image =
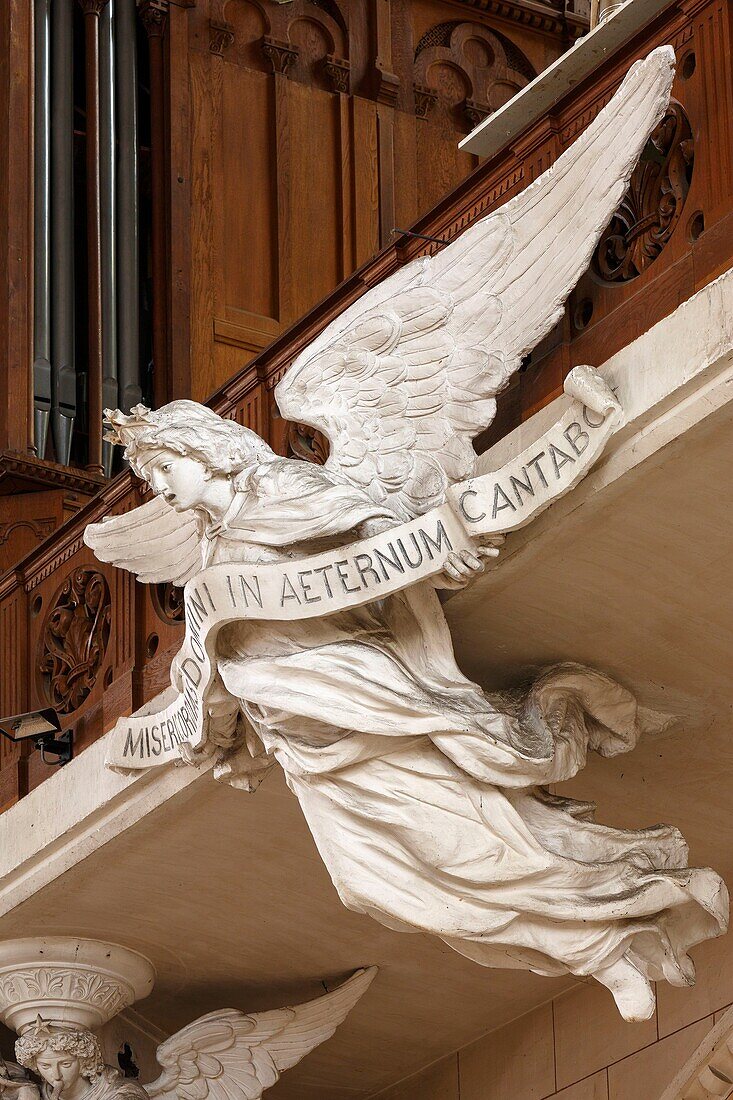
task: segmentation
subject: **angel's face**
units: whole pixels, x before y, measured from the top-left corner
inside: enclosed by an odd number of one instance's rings
[[[141,466],[141,471],[155,493],[162,496],[177,512],[204,506],[210,493],[212,474],[202,462],[194,458],[163,450],[158,452],[147,462]]]
[[[46,1049],[39,1054],[36,1059],[36,1068],[38,1073],[51,1088],[56,1096],[66,1099],[81,1096],[86,1089],[81,1073],[79,1058],[69,1052]]]

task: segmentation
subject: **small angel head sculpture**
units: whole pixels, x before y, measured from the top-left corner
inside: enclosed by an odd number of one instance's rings
[[[106,422],[112,429],[104,435],[106,440],[125,447],[124,455],[137,475],[142,478],[178,512],[221,502],[221,485],[212,493],[211,482],[231,482],[230,490],[242,487],[251,473],[259,466],[275,459],[274,453],[256,433],[233,421],[224,419],[209,409],[190,400],[175,400],[154,411],[142,405],[135,406],[129,415],[117,410],[105,410]]]
[[[103,1073],[106,1068],[99,1043],[96,1037],[89,1031],[51,1025],[39,1017],[35,1025],[17,1041],[15,1047],[18,1063],[40,1076],[56,1096],[74,1095],[81,1080],[91,1081]]]

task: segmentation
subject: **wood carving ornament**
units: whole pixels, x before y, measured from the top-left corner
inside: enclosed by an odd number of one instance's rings
[[[182,747],[184,760],[214,754],[217,776],[250,791],[275,759],[282,766],[344,905],[399,930],[431,932],[480,965],[529,969],[539,974],[591,976],[610,989],[624,1018],[647,1019],[654,1012],[653,980],[692,984],[691,946],[726,929],[726,887],[712,870],[687,868],[687,845],[673,826],[623,832],[593,823],[592,806],[549,794],[547,785],[576,775],[591,749],[606,757],[630,750],[655,721],[626,690],[599,672],[571,664],[546,671],[523,697],[493,698],[460,674],[434,584],[426,579],[378,600],[325,615],[313,608],[263,619],[231,622],[218,633],[203,745]],[[151,484],[158,497],[141,510],[88,529],[87,540],[100,558],[134,571],[145,581],[185,583],[205,569],[234,573],[266,563],[288,563],[347,543],[439,508],[476,465],[471,440],[494,418],[496,397],[527,353],[553,326],[622,197],[647,138],[667,110],[675,54],[666,46],[633,66],[617,95],[551,169],[503,208],[476,223],[439,254],[409,264],[350,307],[297,358],[275,392],[284,418],[314,426],[328,438],[331,452],[324,467],[277,457],[255,434],[190,402],[108,416],[134,470]],[[483,569],[480,548],[449,555],[437,586],[460,587]],[[174,687],[187,691],[180,665],[173,662]]]

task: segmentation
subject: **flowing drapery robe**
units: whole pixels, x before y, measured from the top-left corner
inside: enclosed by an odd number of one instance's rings
[[[236,622],[221,629],[217,643],[217,666],[226,691],[237,701],[268,756],[280,762],[344,905],[394,929],[434,933],[459,952],[486,966],[527,968],[544,975],[590,975],[625,955],[648,977],[686,985],[694,974],[687,948],[725,930],[728,895],[712,869],[688,869],[686,844],[677,830],[667,826],[624,832],[593,823],[593,806],[550,795],[545,785],[570,778],[583,767],[589,749],[607,756],[633,749],[648,717],[624,688],[598,672],[570,664],[547,671],[521,698],[496,700],[462,675],[455,661],[449,630],[433,585],[425,581],[383,600],[316,619]],[[259,469],[246,491],[238,493],[223,523],[208,531],[207,563],[290,560],[364,535],[364,524],[387,514],[350,486],[337,483],[322,469],[280,459]],[[232,782],[249,767],[240,749],[227,766]]]

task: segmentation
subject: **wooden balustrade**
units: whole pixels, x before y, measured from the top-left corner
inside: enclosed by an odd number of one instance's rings
[[[559,393],[565,373],[577,363],[601,363],[733,264],[733,13],[724,0],[682,0],[504,150],[479,168],[414,227],[417,232],[448,239],[526,186],[578,136],[612,94],[633,59],[666,42],[673,43],[679,60],[672,111],[656,135],[654,148],[642,162],[612,230],[603,238],[589,273],[580,282],[556,331],[532,354],[523,372],[504,396],[496,422],[481,441],[484,447]],[[75,730],[79,750],[166,685],[171,657],[180,643],[182,626],[176,592],[161,586],[138,586],[130,575],[97,562],[81,540],[85,524],[138,505],[144,495],[128,471],[107,486],[53,537],[0,580],[0,642],[6,662],[0,682],[0,713],[9,714],[54,702]],[[273,388],[293,358],[340,311],[401,264],[441,246],[404,236],[375,256],[238,373],[210,399],[212,408],[260,432],[281,453],[288,449],[288,426],[274,414]],[[48,774],[34,752],[25,756],[0,741],[0,809],[9,805]]]

